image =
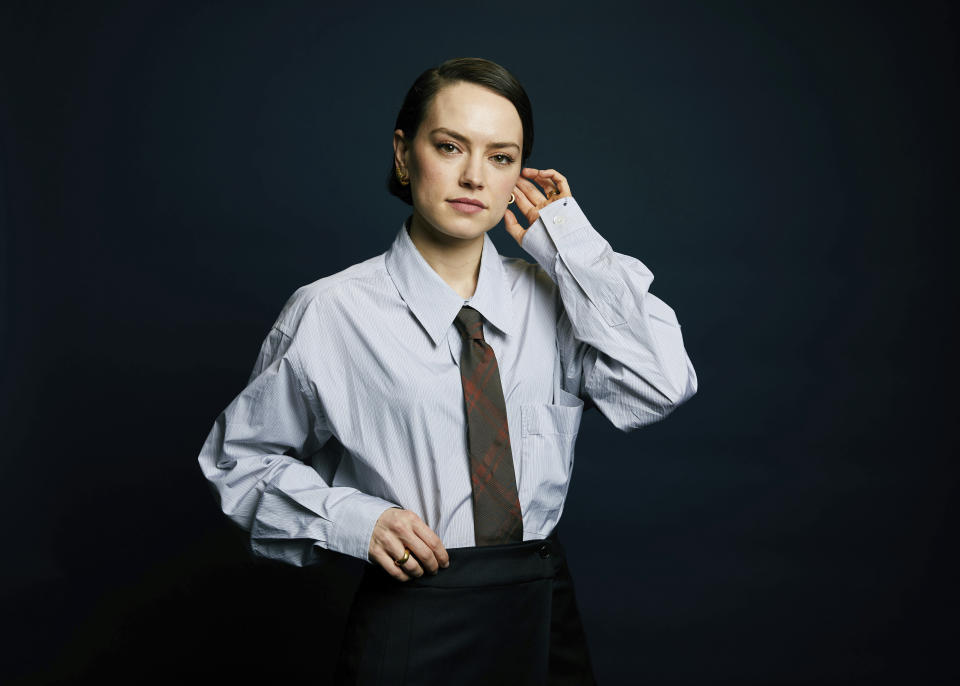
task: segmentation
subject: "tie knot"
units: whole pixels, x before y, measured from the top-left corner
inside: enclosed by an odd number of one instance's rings
[[[482,317],[478,311],[468,306],[463,306],[455,319],[455,323],[462,337],[474,340],[484,340],[482,325]]]

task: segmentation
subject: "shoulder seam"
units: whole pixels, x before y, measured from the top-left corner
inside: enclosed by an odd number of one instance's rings
[[[350,271],[365,264],[373,262],[383,255],[379,255],[333,274],[321,278],[297,288],[288,299],[288,301],[273,327],[286,337],[292,338],[293,334],[284,328],[282,318],[291,305],[298,297],[302,299],[301,316],[297,319],[298,323],[306,308],[315,302],[319,296],[350,283],[372,277],[381,277],[387,273],[382,262],[373,266],[372,271],[346,275]],[[325,281],[329,283],[321,283]]]

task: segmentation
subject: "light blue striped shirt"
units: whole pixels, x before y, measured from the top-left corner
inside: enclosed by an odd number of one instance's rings
[[[484,336],[498,358],[526,540],[546,537],[561,518],[574,460],[574,446],[586,398],[623,432],[659,420],[696,392],[697,382],[673,309],[647,291],[654,276],[638,259],[615,252],[590,224],[574,199],[567,197],[548,204],[524,236],[522,247],[537,263],[499,255],[489,235],[485,235],[475,295],[464,301],[428,264],[411,241],[404,222],[389,251],[298,289],[289,299],[263,344],[247,386],[218,417],[199,455],[199,463],[228,517],[249,531],[254,553],[300,566],[314,563],[318,546],[367,560],[373,527],[384,510],[395,505],[416,512],[449,548],[475,545],[464,402],[459,366],[461,338],[452,322],[465,302],[484,315]]]

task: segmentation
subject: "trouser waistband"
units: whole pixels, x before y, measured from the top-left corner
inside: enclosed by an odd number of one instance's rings
[[[360,587],[389,589],[430,587],[437,588],[457,588],[513,584],[553,577],[565,559],[565,552],[555,530],[546,538],[506,544],[446,549],[450,559],[449,567],[440,569],[437,575],[426,573],[422,576],[412,578],[405,582],[400,582],[378,566],[372,565],[366,570]]]

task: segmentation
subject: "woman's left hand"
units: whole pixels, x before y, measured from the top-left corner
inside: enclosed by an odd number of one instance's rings
[[[529,168],[524,168],[513,192],[516,199],[517,207],[526,219],[529,227],[538,219],[540,210],[548,204],[562,197],[571,197],[570,187],[565,177],[554,169],[540,170]],[[523,238],[528,229],[523,228],[512,211],[508,208],[503,216],[506,229],[511,236],[522,246]],[[533,179],[544,189],[542,190],[534,184]]]

